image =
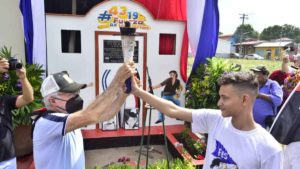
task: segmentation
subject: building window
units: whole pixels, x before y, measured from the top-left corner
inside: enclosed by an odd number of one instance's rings
[[[275,51],[275,56],[280,56],[281,50],[280,48],[276,48]]]
[[[176,34],[160,34],[159,43],[159,54],[164,55],[175,55],[176,51]]]
[[[61,39],[62,53],[81,53],[81,32],[77,30],[61,30]]]

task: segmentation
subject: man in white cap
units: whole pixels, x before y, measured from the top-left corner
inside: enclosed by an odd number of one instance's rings
[[[80,88],[81,90],[87,85],[74,82],[65,71],[48,76],[43,82],[41,89],[44,103],[47,111],[42,113],[41,117],[35,120],[33,134],[34,159],[35,167],[37,169],[85,169],[85,161],[82,135],[80,129],[82,127],[112,118],[119,110],[128,95],[124,91],[124,83],[127,78],[129,78],[133,69],[133,63],[129,63],[121,66],[107,90],[96,98],[93,102],[84,109],[82,109],[83,101],[79,95]]]

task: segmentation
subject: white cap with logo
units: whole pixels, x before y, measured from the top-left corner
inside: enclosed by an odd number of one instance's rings
[[[43,97],[45,97],[49,95],[50,94],[57,92],[74,93],[79,91],[79,90],[83,89],[88,85],[84,84],[80,84],[72,80],[69,76],[67,72],[68,71],[61,71],[63,72],[56,73],[47,77],[43,82],[40,90]]]

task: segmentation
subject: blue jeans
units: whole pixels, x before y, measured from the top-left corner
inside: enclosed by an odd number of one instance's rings
[[[177,99],[175,99],[175,95],[171,95],[167,96],[164,96],[161,98],[171,101],[178,106],[180,106],[180,101]],[[159,116],[158,120],[164,121],[164,115],[160,112],[159,111]]]

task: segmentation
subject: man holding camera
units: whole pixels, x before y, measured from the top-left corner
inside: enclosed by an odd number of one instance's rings
[[[11,169],[17,169],[16,163],[16,159],[14,147],[13,142],[13,138],[12,115],[12,110],[22,107],[32,102],[34,98],[33,93],[33,89],[26,76],[26,69],[22,66],[16,68],[20,69],[15,69],[6,59],[2,58],[0,60],[0,73],[4,73],[9,70],[16,70],[16,73],[21,82],[22,86],[22,95],[16,96],[0,96],[0,168]],[[14,65],[16,65],[15,63],[14,61]]]

